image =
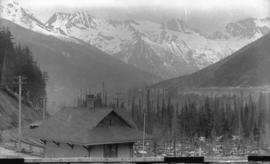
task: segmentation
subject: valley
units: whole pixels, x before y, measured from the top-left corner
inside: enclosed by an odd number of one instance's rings
[[[202,14],[196,26],[189,19],[197,19],[185,7],[183,11],[184,15],[160,19],[132,18],[133,9],[127,12],[124,19],[112,19],[101,16],[93,15],[91,9],[71,7],[68,9],[59,7],[51,8],[43,19],[42,14],[24,6],[23,0],[1,0],[0,5],[0,99],[4,100],[0,104],[0,129],[10,131],[16,138],[18,122],[17,103],[22,101],[17,97],[22,88],[23,106],[23,124],[28,125],[39,120],[41,125],[37,125],[36,135],[26,137],[38,138],[45,156],[70,156],[75,152],[82,156],[90,156],[92,151],[105,157],[117,157],[117,148],[123,146],[125,151],[124,155],[142,157],[151,156],[244,156],[253,154],[270,155],[270,36],[270,16],[250,16],[220,20],[223,25],[219,27],[214,20],[227,14],[213,15],[204,15],[214,21],[208,23],[209,29],[216,25],[215,30],[207,33],[200,25],[206,26]],[[32,80],[15,87],[12,78],[23,75]],[[41,111],[50,113],[50,117],[41,119]],[[103,145],[102,150],[98,148],[99,144]],[[119,147],[118,142],[124,144]],[[144,142],[150,138],[150,142]]]

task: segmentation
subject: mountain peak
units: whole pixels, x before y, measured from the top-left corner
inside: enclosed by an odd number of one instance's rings
[[[20,6],[20,1],[16,0],[2,0],[0,4],[0,12],[1,18],[3,18],[9,20],[26,28],[35,31],[43,31],[41,30],[45,31],[47,30],[44,30],[45,27],[43,23],[34,17],[34,15],[25,9]]]
[[[135,20],[131,19],[123,20],[108,20],[94,17],[86,11],[66,12],[56,12],[49,18],[45,25],[36,19],[33,15],[26,11],[17,4],[8,5],[11,1],[7,1],[6,5],[2,9],[6,16],[0,16],[33,31],[55,36],[58,38],[78,43],[87,43],[97,48],[118,59],[152,73],[155,72],[160,76],[166,75],[164,78],[168,78],[191,73],[195,70],[201,69],[229,55],[236,50],[262,36],[269,32],[270,26],[270,18],[260,19],[251,18],[240,21],[228,23],[225,31],[218,31],[209,37],[200,33],[200,31],[190,27],[184,20],[177,18],[171,19],[162,23],[148,20]],[[18,13],[13,17],[14,6],[18,7]],[[11,14],[6,11],[11,10]],[[138,44],[141,40],[143,44]],[[166,68],[166,73],[163,72]]]
[[[174,90],[177,88],[216,87],[225,86],[225,87],[248,86],[265,86],[270,84],[270,63],[269,56],[270,47],[268,46],[270,42],[270,33],[269,33],[257,40],[247,45],[224,59],[201,70],[192,74],[168,80],[155,85],[155,87],[160,88],[166,88]]]
[[[94,21],[95,18],[86,12],[84,11],[77,11],[72,13],[58,12],[54,13],[48,20],[46,23],[46,27],[47,26],[50,28],[59,28],[63,27],[65,28],[73,26],[76,26],[82,28],[95,28],[95,24],[96,25]]]
[[[249,18],[245,18],[247,19],[240,20],[236,22],[230,23],[225,27],[227,33],[234,37],[245,37],[250,38],[257,34],[265,34],[269,32],[270,30],[270,23],[269,18],[261,19]]]

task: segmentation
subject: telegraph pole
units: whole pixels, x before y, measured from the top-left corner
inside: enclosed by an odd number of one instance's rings
[[[43,99],[43,121],[45,121],[46,117],[46,106],[47,100],[45,96]]]
[[[22,121],[21,114],[22,116],[21,105],[21,101],[22,97],[21,99],[22,93],[22,78],[21,76],[17,77],[19,78],[19,131],[18,136],[19,134],[18,139],[18,148],[20,152],[21,150],[21,143],[22,129]]]
[[[145,111],[144,114],[143,119],[144,117],[143,124],[143,156],[144,158],[145,150]]]
[[[173,135],[173,144],[174,154],[175,158],[177,154],[176,147],[176,131],[175,133],[176,127],[176,119],[178,108],[178,102],[177,105],[176,110],[174,107],[174,111],[172,112],[174,112],[172,121],[173,121],[172,125],[173,125],[172,131]]]
[[[102,106],[105,106],[105,84],[103,79],[102,84]]]
[[[18,81],[14,83],[17,84],[18,84],[19,89],[18,98],[18,106],[19,110],[18,119],[18,142],[17,140],[18,144],[18,151],[21,151],[21,146],[22,130],[22,86],[24,82],[22,81],[26,79],[26,78],[21,76],[21,75],[17,76],[15,79],[19,80]]]
[[[1,73],[1,87],[3,87],[4,88],[6,84],[6,78],[5,80],[6,76],[6,52],[4,48],[4,55],[2,64]]]
[[[47,99],[46,94],[43,99],[43,103],[42,101],[43,105],[43,121],[45,121],[46,117],[47,103]],[[45,73],[47,72],[43,73],[43,79],[45,82],[46,83],[47,83],[48,77],[47,73]]]

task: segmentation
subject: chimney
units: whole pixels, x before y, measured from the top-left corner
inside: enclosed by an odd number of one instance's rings
[[[86,107],[89,109],[94,109],[94,102],[96,98],[95,97],[93,94],[87,94],[86,97]]]

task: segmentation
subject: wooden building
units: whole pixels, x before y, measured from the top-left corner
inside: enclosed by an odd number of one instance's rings
[[[28,135],[29,137],[39,139],[44,142],[45,152],[45,157],[133,157],[133,144],[137,141],[142,139],[143,133],[139,131],[130,117],[122,111],[120,110],[109,108],[95,108],[93,103],[94,99],[90,95],[87,100],[87,107],[68,107],[64,108],[51,117],[30,133]],[[146,139],[150,139],[150,135],[146,135]]]

